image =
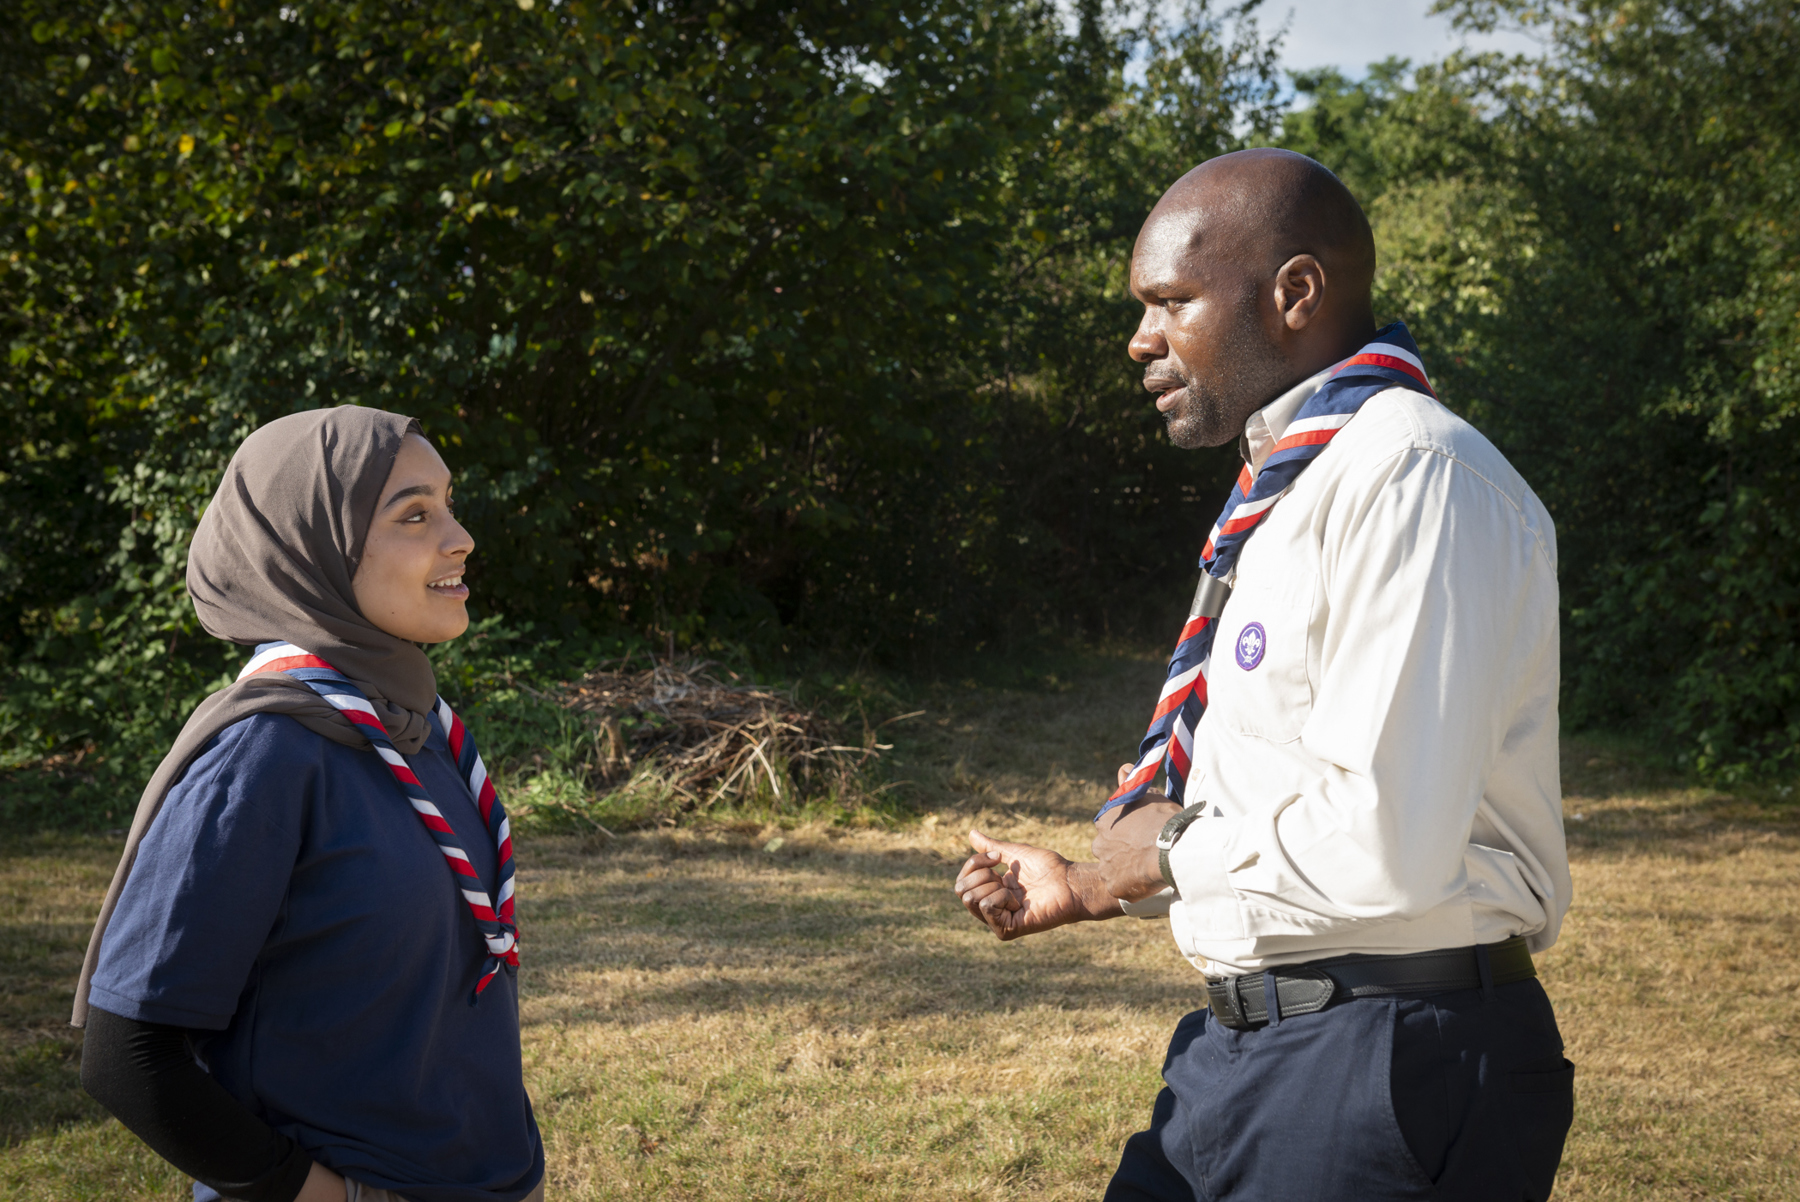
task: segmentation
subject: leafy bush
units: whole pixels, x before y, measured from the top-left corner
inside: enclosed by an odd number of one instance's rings
[[[0,33],[0,319],[10,358],[0,382],[0,653],[7,671],[0,713],[10,764],[91,748],[83,762],[136,779],[190,705],[227,674],[236,654],[197,633],[181,588],[186,541],[231,449],[262,421],[309,406],[364,403],[418,415],[458,475],[461,509],[479,544],[471,576],[482,612],[543,633],[746,645],[764,659],[808,647],[917,660],[964,646],[1126,627],[1180,603],[1166,554],[1197,543],[1218,461],[1199,468],[1165,445],[1121,349],[1133,319],[1123,284],[1124,251],[1161,182],[1271,113],[1273,61],[1250,25],[1228,31],[1202,5],[1172,28],[1109,33],[1092,2],[1067,33],[1052,6],[1016,0],[476,3],[254,2],[173,8],[140,0],[24,1]],[[1124,77],[1133,46],[1150,56],[1143,83]]]
[[[240,658],[196,631],[181,588],[186,541],[232,447],[256,424],[298,408],[354,402],[418,414],[451,463],[479,549],[471,577],[488,632],[530,630],[506,651],[563,680],[636,639],[737,653],[768,670],[797,656],[933,668],[987,646],[1017,654],[1069,636],[1167,634],[1197,546],[1233,471],[1229,450],[1197,458],[1169,447],[1121,349],[1135,317],[1123,270],[1139,221],[1164,184],[1196,162],[1271,134],[1337,168],[1369,208],[1381,247],[1380,308],[1413,324],[1446,397],[1496,439],[1558,518],[1565,611],[1565,713],[1572,725],[1641,724],[1704,771],[1737,777],[1789,762],[1800,739],[1800,454],[1793,441],[1800,326],[1795,12],[1779,0],[1462,0],[1444,5],[1466,24],[1533,23],[1548,48],[1537,57],[1461,56],[1416,70],[1389,62],[1355,84],[1327,71],[1295,80],[1306,106],[1280,104],[1272,46],[1250,21],[1194,3],[1167,25],[1150,9],[990,0],[720,2],[240,0],[182,9],[133,0],[24,1],[0,31],[0,412],[0,771],[14,771],[13,809],[109,822],[188,711]],[[549,745],[561,729],[518,698],[522,728]]]

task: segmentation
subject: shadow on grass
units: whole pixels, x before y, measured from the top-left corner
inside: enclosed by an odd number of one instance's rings
[[[99,836],[39,834],[0,841],[0,903],[7,917],[0,925],[0,1145],[12,1145],[35,1134],[73,1122],[103,1118],[104,1112],[79,1085],[81,1033],[67,1025],[73,990],[95,915],[121,846],[121,840]]]
[[[706,853],[671,857],[646,842],[594,855],[565,846],[540,849],[549,890],[540,890],[524,914],[539,975],[535,989],[559,1015],[616,1023],[742,1011],[803,1009],[827,1023],[861,1024],[920,1015],[1128,1005],[1180,1012],[1199,1004],[1199,977],[1166,940],[1166,927],[1156,923],[1151,956],[1118,957],[1105,930],[1086,926],[1001,945],[963,911],[950,887],[961,856],[916,848],[887,853],[822,844],[775,857],[754,849],[715,846]],[[1122,941],[1140,950],[1151,928],[1124,918],[1107,926],[1140,938]]]

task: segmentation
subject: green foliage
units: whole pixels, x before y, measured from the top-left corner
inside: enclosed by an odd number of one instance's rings
[[[915,658],[991,640],[1109,628],[1159,610],[1167,547],[1188,545],[1204,523],[1209,475],[1167,447],[1121,348],[1132,322],[1122,264],[1140,216],[1167,178],[1269,119],[1273,63],[1251,24],[1225,27],[1202,5],[1143,39],[1116,32],[1093,2],[1067,34],[1052,7],[1023,0],[477,3],[443,0],[400,6],[342,0],[166,5],[144,0],[23,1],[0,34],[0,319],[9,356],[0,383],[8,434],[0,443],[0,737],[12,765],[72,754],[123,792],[198,697],[225,678],[234,655],[197,632],[182,590],[185,544],[227,457],[244,434],[275,415],[320,405],[370,404],[419,416],[459,477],[460,510],[479,542],[472,577],[482,611],[547,633],[745,643],[763,655],[806,646]],[[1124,79],[1132,52],[1150,64],[1144,84]]]
[[[1286,124],[1290,145],[1319,154],[1369,196],[1383,255],[1382,304],[1417,327],[1447,397],[1496,439],[1550,505],[1558,523],[1565,622],[1565,715],[1577,725],[1647,723],[1701,770],[1733,777],[1786,762],[1800,743],[1800,459],[1795,372],[1800,351],[1800,231],[1794,219],[1800,174],[1800,19],[1782,0],[1584,0],[1564,4],[1482,3],[1446,4],[1467,24],[1527,21],[1551,47],[1543,59],[1461,58],[1406,78],[1394,63],[1356,86],[1327,75],[1301,81],[1316,103]]]
[[[1466,25],[1531,24],[1548,48],[1538,57],[1460,56],[1418,69],[1390,60],[1356,83],[1327,71],[1294,80],[1305,105],[1281,104],[1273,48],[1245,14],[1021,0],[690,2],[663,0],[162,5],[143,0],[26,1],[0,31],[0,411],[0,772],[13,770],[12,811],[107,821],[199,696],[226,679],[236,655],[196,630],[181,587],[186,542],[227,456],[246,432],[276,415],[321,404],[369,404],[419,415],[458,475],[487,643],[443,661],[450,682],[508,655],[553,680],[631,640],[734,648],[752,663],[802,656],[933,668],[983,645],[1025,650],[1066,635],[1162,634],[1178,593],[1167,573],[1198,541],[1232,469],[1228,452],[1199,459],[1169,448],[1121,347],[1136,317],[1123,270],[1141,216],[1168,181],[1208,156],[1274,136],[1333,165],[1368,206],[1381,249],[1378,309],[1414,325],[1447,398],[1492,435],[1549,503],[1560,525],[1568,717],[1576,725],[1646,724],[1705,771],[1737,776],[1784,762],[1800,743],[1799,350],[1796,11],[1781,0],[1466,0],[1442,5]],[[506,717],[541,751],[562,736],[520,696]]]

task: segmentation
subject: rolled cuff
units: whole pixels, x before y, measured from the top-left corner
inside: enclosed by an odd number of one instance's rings
[[[1173,887],[1166,887],[1158,893],[1134,902],[1121,899],[1119,904],[1123,913],[1128,916],[1148,919],[1167,916],[1174,902],[1180,899]]]

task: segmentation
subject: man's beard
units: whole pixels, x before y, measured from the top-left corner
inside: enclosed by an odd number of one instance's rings
[[[1254,295],[1240,307],[1217,360],[1227,365],[1224,379],[1199,380],[1185,370],[1171,372],[1165,365],[1162,374],[1172,374],[1184,384],[1185,394],[1173,410],[1163,415],[1171,444],[1184,449],[1223,445],[1240,437],[1249,416],[1295,383],[1276,343],[1265,334],[1258,317]]]
[[[1200,383],[1185,373],[1176,373],[1185,385],[1185,394],[1174,408],[1163,415],[1169,439],[1177,448],[1190,449],[1221,445],[1231,440],[1242,430],[1247,414],[1234,423],[1232,419],[1233,406],[1215,390]]]

